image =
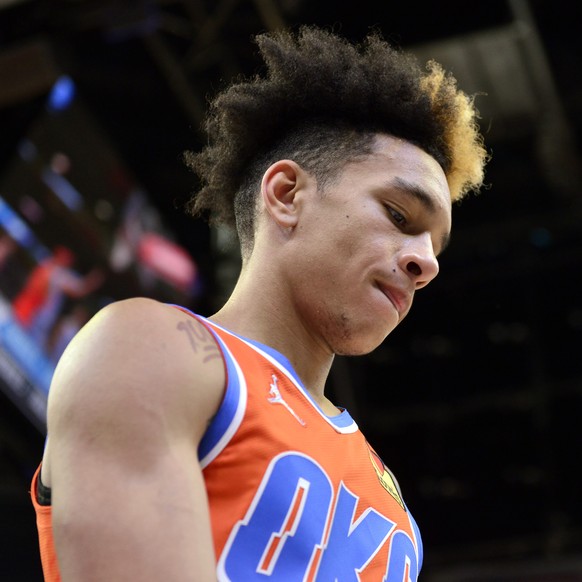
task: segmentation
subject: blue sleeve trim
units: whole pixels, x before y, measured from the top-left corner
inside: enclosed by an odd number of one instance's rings
[[[408,512],[409,518],[417,544],[418,568],[418,573],[421,570],[423,562],[423,545],[421,536],[419,528],[415,520],[409,511]]]
[[[223,399],[217,412],[211,420],[198,446],[198,456],[200,464],[203,469],[222,451],[239,427],[246,409],[247,397],[246,381],[239,365],[224,342],[205,318],[180,305],[168,304],[187,313],[202,323],[214,337],[221,352],[226,370],[226,385]]]
[[[246,402],[246,390],[244,395],[242,386],[240,369],[223,341],[211,330],[215,337],[222,352],[226,367],[227,382],[224,397],[218,411],[211,421],[199,445],[198,456],[202,466],[206,466],[220,451],[231,437],[240,424],[241,414],[241,405]]]

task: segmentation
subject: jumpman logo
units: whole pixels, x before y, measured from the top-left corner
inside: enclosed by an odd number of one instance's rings
[[[277,385],[277,378],[273,373],[272,378],[272,383],[270,384],[270,388],[268,402],[275,404],[282,404],[293,416],[302,426],[306,426],[305,421],[299,417],[296,413],[290,406],[283,398]]]

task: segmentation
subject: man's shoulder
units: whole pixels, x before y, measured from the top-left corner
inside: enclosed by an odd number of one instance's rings
[[[157,300],[145,297],[133,297],[127,299],[111,302],[98,311],[91,322],[93,326],[97,323],[100,325],[106,325],[113,328],[117,327],[122,328],[129,323],[136,325],[151,322],[155,319],[158,322],[170,317],[175,311],[175,307]]]
[[[136,298],[110,304],[97,313],[70,343],[57,366],[49,392],[48,421],[49,438],[43,459],[43,481],[50,486],[57,483],[55,475],[71,474],[66,467],[75,466],[74,474],[95,464],[109,463],[118,466],[156,468],[184,454],[195,458],[198,445],[211,419],[217,412],[224,393],[225,377],[224,365],[211,333],[193,316],[171,306],[150,299]],[[195,349],[182,329],[185,325],[194,325],[197,332],[219,357],[208,359],[207,350]]]
[[[197,408],[214,412],[222,396],[225,382],[224,364],[213,336],[198,319],[173,306],[146,298],[134,298],[111,303],[98,312],[70,343],[56,369],[49,395],[49,419],[61,416],[67,410],[84,411],[83,415],[134,416],[144,403],[173,418],[190,414],[197,417]]]
[[[179,349],[181,344],[189,345],[183,340],[188,337],[184,332],[184,328],[196,330],[196,336],[204,336],[209,343],[215,342],[213,336],[194,314],[179,306],[160,302],[146,297],[135,297],[110,303],[99,311],[80,332],[75,340],[77,343],[102,344],[116,343],[121,350],[136,350],[153,351],[152,356],[166,355],[168,345],[178,348],[178,354],[183,350]]]

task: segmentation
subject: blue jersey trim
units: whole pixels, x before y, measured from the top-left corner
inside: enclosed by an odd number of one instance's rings
[[[303,394],[326,420],[339,429],[345,429],[356,430],[357,426],[354,420],[346,409],[341,409],[340,414],[332,416],[326,415],[305,387],[290,362],[285,356],[275,349],[258,341],[250,339],[235,333],[228,329],[205,318],[202,318],[210,325],[221,329],[256,348],[258,350],[271,357],[290,377]]]
[[[302,389],[304,393],[316,408],[337,426],[343,428],[352,425],[354,421],[346,409],[342,409],[339,415],[330,416],[326,415],[305,387],[288,359],[282,354],[273,348],[257,341],[246,338],[230,332],[241,339],[267,353],[281,365]]]
[[[228,433],[234,422],[240,407],[241,395],[241,384],[238,372],[233,358],[220,338],[211,330],[217,341],[222,352],[226,367],[227,383],[223,400],[216,415],[213,418],[199,444],[198,451],[198,456],[203,467],[210,462],[209,456],[218,445],[223,437]]]
[[[407,512],[409,519],[414,535],[416,539],[417,550],[418,566],[418,572],[420,572],[422,567],[423,561],[423,545],[421,536],[419,528],[416,522],[411,513],[407,508]]]
[[[247,388],[243,373],[235,359],[226,345],[213,328],[213,324],[203,317],[182,306],[174,304],[168,304],[191,315],[194,319],[199,320],[214,337],[221,352],[225,366],[226,384],[223,399],[217,412],[211,420],[198,446],[198,456],[201,467],[205,468],[224,448],[230,440],[242,421],[246,407],[247,399]]]
[[[231,425],[235,420],[236,414],[241,408],[241,394],[244,394],[244,403],[246,407],[246,384],[241,393],[241,383],[245,383],[243,374],[226,346],[212,328],[214,326],[245,342],[276,362],[287,374],[301,392],[310,402],[315,409],[333,426],[343,432],[352,432],[357,430],[357,424],[346,409],[342,409],[339,415],[329,416],[324,412],[305,387],[288,359],[276,349],[262,343],[237,334],[203,316],[199,315],[184,307],[174,304],[173,306],[189,313],[195,318],[201,320],[213,334],[216,339],[223,354],[227,369],[227,384],[224,400],[201,442],[199,449],[199,458],[204,459],[217,446],[218,442],[224,440],[226,432],[231,436],[233,431]],[[242,419],[237,417],[239,424]]]

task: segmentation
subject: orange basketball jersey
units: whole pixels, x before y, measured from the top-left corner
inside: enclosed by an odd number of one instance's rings
[[[207,486],[216,552],[218,559],[217,574],[220,581],[328,581],[413,582],[417,580],[422,560],[422,546],[418,528],[403,501],[395,481],[346,410],[333,417],[326,416],[311,397],[284,356],[268,347],[235,335],[211,322],[202,320],[215,333],[224,355],[228,379],[224,400],[200,446],[199,455]]]
[[[206,483],[217,563],[217,580],[222,581],[245,582],[262,581],[307,581],[416,582],[422,562],[422,545],[418,529],[401,496],[398,486],[380,458],[370,446],[346,410],[333,417],[326,416],[311,397],[284,356],[269,347],[238,336],[215,324],[182,308],[203,323],[214,335],[221,349],[227,372],[227,384],[223,400],[199,446],[199,458]],[[35,502],[44,565],[56,572],[50,529],[50,514]],[[59,581],[58,575],[45,578],[51,582]],[[193,325],[189,330],[194,335],[197,329]]]

